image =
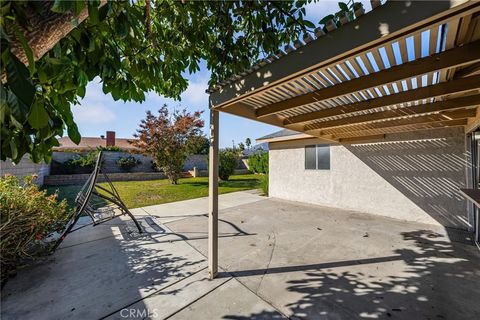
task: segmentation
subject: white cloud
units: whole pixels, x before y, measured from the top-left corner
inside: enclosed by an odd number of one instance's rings
[[[189,104],[196,104],[194,105],[205,104],[206,107],[208,100],[208,94],[205,92],[208,87],[208,80],[204,79],[200,79],[197,81],[190,81],[187,90],[181,95],[182,101],[183,101]]]
[[[82,125],[82,123],[89,124],[101,124],[112,123],[116,119],[116,115],[106,106],[100,103],[82,103],[82,105],[73,106],[72,109],[74,116],[75,121]]]
[[[166,98],[155,93],[151,92],[146,95],[146,101],[152,101],[160,105],[165,103],[171,107],[186,107],[192,110],[204,109],[208,109],[208,94],[205,92],[208,87],[208,78],[202,78],[193,80],[190,78],[188,88],[180,95],[181,101],[176,101],[170,98]]]

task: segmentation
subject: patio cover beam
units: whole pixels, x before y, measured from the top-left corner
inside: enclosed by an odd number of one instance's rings
[[[305,127],[306,130],[317,129],[325,129],[335,127],[340,127],[369,122],[371,121],[389,119],[430,113],[435,112],[442,112],[480,105],[480,94],[452,99],[417,105],[379,112],[371,114],[365,114],[357,116],[320,122],[309,125]]]
[[[288,118],[284,120],[283,124],[288,127],[295,124],[309,122],[330,117],[349,114],[361,111],[369,110],[385,106],[389,106],[397,104],[406,103],[429,98],[435,98],[451,94],[465,92],[480,88],[480,76],[471,76],[473,77],[463,78],[447,82],[440,83],[412,90],[404,91],[398,93],[354,103],[343,105],[333,108],[316,111]]]
[[[411,124],[393,127],[388,128],[388,130],[382,129],[369,129],[352,133],[343,133],[335,135],[335,138],[341,143],[346,143],[354,141],[371,140],[372,136],[377,138],[381,135],[396,133],[406,132],[410,132],[420,130],[434,129],[448,127],[463,127],[467,125],[468,119],[460,119],[440,121],[435,122],[412,125]]]
[[[480,61],[480,40],[472,43],[423,58],[406,63],[365,76],[340,83],[336,85],[328,87],[292,98],[268,105],[257,110],[256,113],[257,117],[263,117],[320,101],[337,97],[358,91],[393,82],[402,80],[431,72],[457,67]]]
[[[330,35],[319,38],[279,59],[265,65],[261,68],[226,85],[210,94],[210,98],[215,108],[231,105],[251,94],[258,93],[300,76],[320,67],[342,60],[348,57],[353,57],[372,48],[392,40],[405,34],[424,29],[433,24],[449,19],[453,19],[475,11],[477,4],[473,1],[469,2],[461,0],[457,1],[389,1],[351,23],[346,24]]]
[[[323,130],[315,129],[306,132],[315,135],[333,135],[337,137],[344,133],[354,133],[355,131],[359,131],[394,128],[402,126],[421,124],[428,124],[436,122],[448,121],[458,119],[464,119],[476,116],[476,108],[470,108],[472,109],[467,109],[451,111],[435,114],[431,114],[412,117],[367,123],[345,127],[336,128]]]

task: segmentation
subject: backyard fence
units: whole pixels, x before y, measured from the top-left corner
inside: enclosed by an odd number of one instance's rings
[[[53,152],[52,161],[50,164],[43,163],[39,164],[35,164],[26,155],[17,166],[9,161],[1,161],[0,169],[1,175],[10,174],[22,179],[26,176],[34,174],[38,174],[37,185],[58,185],[81,184],[85,182],[89,175],[89,169],[77,170],[79,172],[68,172],[72,170],[66,168],[66,164],[70,160],[88,153],[68,152]],[[103,172],[108,173],[112,181],[134,181],[164,179],[165,175],[157,170],[153,164],[153,157],[125,152],[107,151],[103,151],[104,157],[103,168]],[[190,155],[185,162],[182,177],[204,177],[208,176],[208,172],[207,155]],[[117,162],[120,158],[133,157],[138,160],[136,165],[127,171],[121,168]],[[248,168],[248,158],[242,157],[239,161],[234,174],[244,174],[249,173]]]
[[[14,164],[9,160],[4,161],[0,161],[0,177],[8,174],[16,176],[19,180],[23,181],[24,176],[25,177],[33,174],[37,174],[38,178],[34,181],[38,185],[44,185],[44,178],[50,174],[50,166],[43,162],[39,164],[34,163],[30,160],[28,155],[25,155],[18,164]]]

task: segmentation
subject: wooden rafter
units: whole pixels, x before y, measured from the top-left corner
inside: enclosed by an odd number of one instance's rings
[[[305,130],[318,129],[325,129],[335,127],[346,126],[368,122],[377,120],[381,120],[416,115],[420,115],[435,112],[443,112],[449,110],[453,110],[480,105],[480,94],[469,96],[448,100],[438,101],[430,103],[415,105],[407,107],[366,114],[344,118],[321,122],[309,125],[305,127]]]
[[[332,135],[336,136],[340,134],[353,132],[356,131],[361,131],[377,129],[384,129],[401,126],[406,126],[416,124],[423,124],[468,118],[476,116],[476,108],[472,108],[470,109],[464,109],[451,111],[447,111],[440,113],[417,116],[412,117],[365,123],[363,124],[358,124],[350,126],[323,130],[318,129],[306,131],[307,133],[315,135]]]
[[[384,139],[386,135],[384,134],[376,134],[378,135],[359,136],[360,137],[343,138],[339,139],[339,142],[348,144],[351,143],[363,142],[376,140],[380,140]]]
[[[438,97],[450,94],[464,92],[480,88],[480,76],[474,76],[437,84],[408,91],[405,91],[374,99],[371,99],[357,103],[353,103],[337,107],[308,113],[288,118],[284,120],[283,124],[287,126],[295,124],[309,122],[324,118],[341,115],[345,115],[356,112],[374,109],[376,108],[415,101],[423,99]]]
[[[345,141],[345,139],[350,138],[370,137],[371,135],[387,134],[416,131],[421,130],[437,129],[438,128],[452,127],[465,126],[468,122],[468,118],[463,118],[465,119],[460,119],[440,121],[433,122],[420,124],[411,124],[380,129],[373,129],[351,132],[347,133],[337,134],[333,137],[341,143]]]
[[[413,33],[434,29],[431,35],[435,36],[439,25],[443,24],[448,20],[456,19],[479,11],[478,4],[472,1],[468,2],[458,1],[451,3],[439,1],[418,1],[408,2],[396,1],[388,1],[383,5],[378,7],[356,23],[348,23],[327,36],[323,36],[296,50],[287,50],[288,54],[271,63],[266,63],[251,69],[255,70],[244,77],[236,77],[226,85],[217,87],[210,95],[211,104],[216,108],[221,108],[229,106],[252,95],[271,90],[293,80],[308,76],[313,70],[337,64],[343,65],[346,60],[350,60],[361,54],[384,46],[387,53],[393,48],[389,44]],[[390,60],[390,65],[396,65],[395,60]],[[387,26],[387,30],[378,26]],[[401,17],[397,14],[401,12]]]
[[[468,64],[475,63],[480,61],[480,40],[472,43],[440,53],[406,63],[365,76],[361,77],[319,90],[294,97],[286,100],[271,104],[256,110],[256,116],[260,118],[283,111],[310,104],[316,102],[337,97],[354,92],[405,79],[431,72],[461,66]]]
[[[480,62],[479,62],[466,67],[456,71],[454,78],[459,78],[466,77],[471,75],[478,74],[480,73]]]

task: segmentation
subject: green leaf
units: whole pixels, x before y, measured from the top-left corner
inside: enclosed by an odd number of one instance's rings
[[[11,111],[11,117],[13,117],[17,122],[21,124],[22,123],[26,120],[27,115],[29,111],[29,107],[22,102],[16,95],[11,92],[9,92],[7,96],[7,105]]]
[[[84,86],[79,86],[77,89],[77,95],[81,97],[82,98],[84,98],[86,93],[86,87]]]
[[[89,2],[88,5],[88,14],[89,12],[88,20],[90,23],[95,24],[99,23],[100,21],[99,13],[98,4],[96,5],[93,3]]]
[[[29,72],[25,65],[13,54],[10,52],[8,56],[6,65],[7,77],[7,83],[11,90],[25,105],[29,106],[32,104],[35,92],[35,88],[28,79],[29,75]]]
[[[23,32],[17,27],[19,26],[15,26],[15,29],[17,37],[22,46],[23,49],[27,57],[28,61],[28,67],[30,71],[30,75],[33,75],[35,71],[35,62],[33,54],[33,52],[30,47],[25,37]]]
[[[67,124],[68,127],[67,132],[69,137],[72,141],[73,142],[78,145],[80,143],[81,137],[76,124],[72,122],[72,123]]]
[[[303,21],[303,22],[305,26],[311,28],[315,28],[315,24],[310,21],[306,20]]]
[[[115,29],[119,37],[124,38],[128,35],[129,29],[128,20],[125,14],[123,12],[121,13],[120,13],[116,20],[116,24]]]
[[[77,77],[78,85],[81,86],[86,86],[88,82],[88,77],[86,73],[82,70],[79,70],[78,73]]]
[[[2,125],[3,127],[5,120],[5,116],[7,112],[7,108],[6,104],[2,104],[1,106],[0,104],[0,125]]]
[[[331,15],[328,15],[323,18],[319,21],[319,24],[325,24],[330,20],[334,19],[334,15],[333,14],[329,14]]]
[[[79,2],[80,1],[62,0],[55,0],[53,5],[51,9],[51,11],[59,13],[63,13],[69,11],[73,9],[75,5],[75,2]]]
[[[85,3],[86,4],[84,0],[79,0],[81,1],[76,0],[78,1],[71,1],[75,4],[73,6],[75,14],[76,15],[78,16],[85,7]]]
[[[6,89],[3,84],[0,84],[0,106],[3,106],[7,104],[7,94]]]
[[[39,79],[41,83],[45,83],[49,80],[48,79],[46,72],[42,69],[39,69],[37,73],[38,77],[38,79]]]
[[[11,139],[9,145],[10,143],[11,156],[12,160],[16,160],[18,156],[18,152],[16,144],[14,139]]]
[[[339,2],[338,4],[340,9],[343,11],[349,11],[348,5],[347,4],[343,2]]]
[[[42,104],[37,102],[33,104],[28,117],[28,121],[31,126],[35,129],[40,129],[44,127],[48,124],[48,121],[49,117],[47,112]]]
[[[3,27],[0,26],[0,39],[8,41],[10,41],[10,40],[7,34],[4,30]]]

